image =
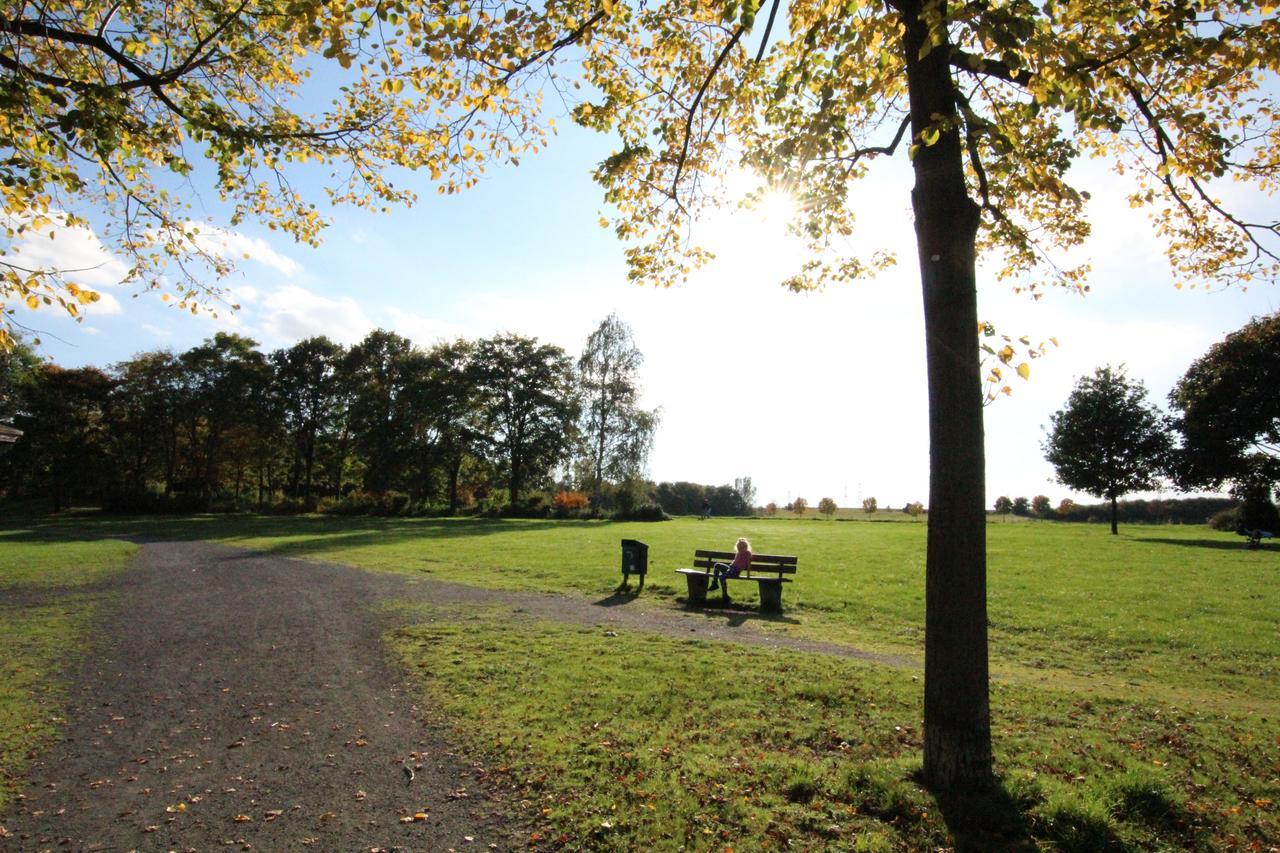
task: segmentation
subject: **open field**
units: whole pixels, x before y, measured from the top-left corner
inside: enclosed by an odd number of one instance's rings
[[[1280,549],[1245,550],[1238,537],[1201,526],[1127,526],[1114,538],[1102,526],[1029,521],[1009,525],[997,520],[989,525],[989,611],[993,668],[999,676],[1031,684],[1085,684],[1091,692],[1124,697],[1141,695],[1237,711],[1264,710],[1280,704],[1280,590]],[[765,623],[770,629],[892,653],[919,656],[923,641],[924,524],[778,519],[685,519],[653,524],[588,521],[207,516],[196,519],[101,520],[89,523],[92,530],[178,538],[200,538],[385,571],[421,573],[480,586],[604,597],[619,583],[620,538],[636,538],[649,544],[650,572],[643,595],[671,601],[684,594],[683,579],[672,570],[688,563],[695,547],[731,548],[736,536],[747,535],[757,552],[799,555],[797,581],[784,590],[785,618]],[[756,596],[750,584],[738,583],[734,595],[750,606]]]
[[[67,661],[90,644],[91,616],[103,597],[87,587],[122,567],[137,546],[116,540],[41,541],[20,530],[0,531],[0,661],[0,811],[11,795],[10,779],[25,766],[28,753],[57,731],[63,684],[59,674]]]
[[[922,849],[958,838],[972,849],[1272,849],[1280,833],[1275,802],[1280,795],[1280,664],[1280,549],[1246,550],[1237,537],[1196,526],[1126,527],[1114,538],[1101,526],[997,521],[989,525],[993,722],[1002,790],[979,803],[940,802],[913,782],[919,751],[919,673],[812,654],[774,652],[631,631],[616,635],[537,620],[509,609],[407,608],[386,640],[468,751],[511,785],[541,820],[539,835],[554,843],[562,834],[581,847],[801,848]],[[699,547],[729,548],[738,534],[750,537],[757,552],[798,554],[800,571],[784,593],[785,616],[772,620],[755,613],[747,583],[734,586],[745,607],[723,612],[726,622],[749,620],[763,629],[920,658],[925,527],[917,523],[775,519],[684,519],[658,524],[559,521],[224,517],[124,520],[77,518],[80,532],[200,539],[502,589],[557,592],[593,600],[609,598],[618,582],[619,538],[637,538],[650,544],[650,577],[640,600],[676,609],[684,584],[674,572]],[[58,537],[58,525],[40,525],[36,535]]]

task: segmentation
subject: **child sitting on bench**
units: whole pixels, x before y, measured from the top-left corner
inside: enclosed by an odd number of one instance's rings
[[[736,553],[732,563],[728,564],[717,562],[713,568],[714,578],[708,590],[722,589],[724,599],[728,601],[727,584],[721,579],[731,577],[739,577],[743,571],[750,568],[752,554],[749,541],[745,538],[738,538],[736,545]]]

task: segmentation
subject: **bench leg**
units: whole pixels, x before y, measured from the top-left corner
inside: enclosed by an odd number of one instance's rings
[[[705,605],[708,582],[707,574],[685,574],[688,592],[687,599],[687,605],[700,607]]]
[[[782,609],[781,596],[782,584],[778,583],[759,583],[759,592],[762,612],[781,613]]]

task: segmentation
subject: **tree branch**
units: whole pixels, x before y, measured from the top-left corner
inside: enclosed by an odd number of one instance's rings
[[[718,73],[721,66],[733,48],[738,42],[745,31],[745,26],[739,25],[734,32],[717,57],[695,96],[687,112],[682,150],[677,161],[670,196],[675,199],[680,180],[686,160],[693,130],[692,126],[699,106],[710,84]]]

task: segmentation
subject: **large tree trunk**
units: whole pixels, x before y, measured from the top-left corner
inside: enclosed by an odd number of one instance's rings
[[[1118,499],[1116,496],[1111,496],[1111,510],[1110,514],[1111,532],[1112,535],[1118,535],[1118,507],[1117,503]]]
[[[948,789],[988,787],[992,778],[988,677],[985,557],[985,458],[977,327],[975,243],[980,211],[966,190],[962,142],[955,127],[944,128],[933,146],[921,143],[924,131],[938,132],[936,117],[956,117],[956,100],[948,62],[949,45],[935,45],[922,60],[921,48],[929,42],[929,28],[920,18],[921,0],[899,0],[894,4],[903,14],[913,137],[919,144],[913,160],[915,184],[912,195],[924,300],[929,405],[930,483],[926,583],[924,777],[931,786]]]

